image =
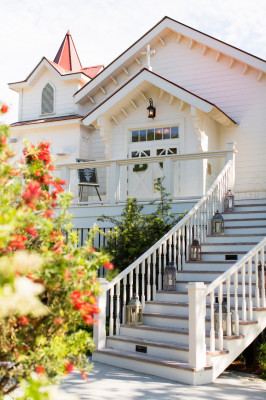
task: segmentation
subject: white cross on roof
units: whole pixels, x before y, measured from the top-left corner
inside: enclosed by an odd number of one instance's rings
[[[149,43],[146,47],[146,51],[141,53],[142,54],[144,55],[145,53],[147,56],[147,65],[149,70],[152,70],[150,56],[155,53],[155,50],[151,50],[150,47]]]

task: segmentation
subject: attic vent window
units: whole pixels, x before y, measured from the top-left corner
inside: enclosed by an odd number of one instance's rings
[[[42,98],[41,113],[44,114],[50,114],[54,112],[54,90],[51,84],[49,83],[47,83],[42,92]]]

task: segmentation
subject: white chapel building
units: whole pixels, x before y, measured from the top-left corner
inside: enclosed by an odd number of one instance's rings
[[[75,227],[82,230],[89,229],[101,213],[119,217],[127,196],[135,197],[145,205],[145,213],[153,209],[149,202],[159,196],[154,190],[154,179],[164,176],[164,185],[171,198],[172,209],[175,214],[190,211],[169,233],[107,285],[100,303],[103,311],[108,298],[109,336],[106,338],[104,313],[95,331],[95,360],[192,384],[206,383],[214,380],[266,326],[266,312],[264,267],[266,247],[266,61],[174,20],[165,17],[105,68],[101,65],[83,68],[71,35],[67,33],[53,62],[44,57],[24,81],[11,83],[9,87],[19,93],[19,120],[11,125],[11,143],[17,153],[22,151],[24,137],[35,143],[41,140],[48,140],[57,165],[56,173],[67,181],[67,187],[75,194],[72,209]],[[133,295],[133,287],[143,306],[143,322],[141,326],[127,325],[126,306]],[[163,273],[169,261],[176,266],[176,288],[171,293],[164,290]],[[223,223],[217,232],[212,230],[211,221],[217,209],[222,214]],[[192,260],[190,251],[196,237],[201,244],[201,258]],[[230,189],[235,195],[235,208],[227,209],[223,200]]]

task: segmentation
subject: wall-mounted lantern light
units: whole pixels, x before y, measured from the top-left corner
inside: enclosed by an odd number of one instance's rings
[[[149,100],[149,104],[151,104],[147,107],[148,113],[148,118],[150,118],[154,119],[156,115],[156,109],[153,105],[153,101],[151,97]]]

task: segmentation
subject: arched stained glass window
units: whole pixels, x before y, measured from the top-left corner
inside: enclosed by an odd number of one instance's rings
[[[42,96],[41,113],[44,114],[49,114],[54,112],[54,89],[50,83],[47,83],[42,92]]]

